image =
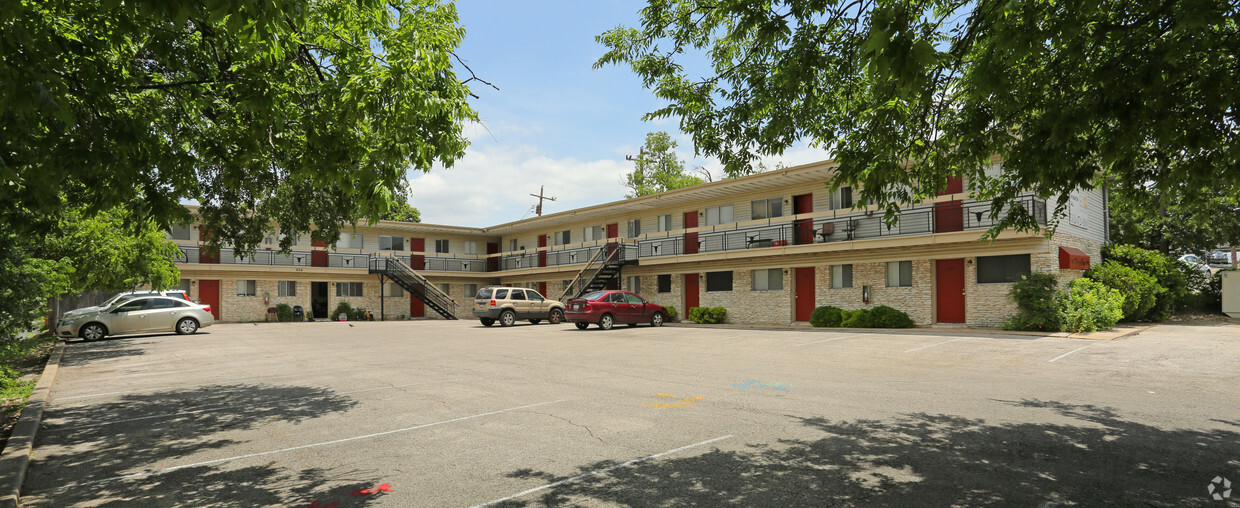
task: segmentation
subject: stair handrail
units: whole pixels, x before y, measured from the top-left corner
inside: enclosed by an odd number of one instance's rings
[[[452,298],[430,282],[415,270],[393,256],[379,253],[371,253],[372,265],[376,259],[383,259],[383,272],[387,273],[392,271],[396,271],[412,279],[423,288],[423,295],[452,314],[456,315],[456,303]]]
[[[569,295],[573,293],[574,297],[579,297],[582,290],[609,264],[614,263],[622,251],[622,246],[614,242],[609,244],[604,245],[587,261],[586,265],[568,285],[558,299],[559,301],[564,302]],[[586,273],[592,270],[594,271],[586,278]],[[614,248],[608,248],[614,246]]]

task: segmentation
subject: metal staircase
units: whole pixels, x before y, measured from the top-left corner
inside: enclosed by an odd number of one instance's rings
[[[598,250],[587,262],[585,266],[568,285],[558,299],[562,302],[572,298],[578,298],[590,292],[606,288],[613,281],[618,281],[623,266],[636,259],[637,251],[636,246],[617,243],[609,243]]]
[[[371,254],[368,269],[370,274],[378,274],[391,280],[445,318],[452,320],[458,319],[456,315],[456,303],[451,298],[406,264],[394,257],[378,254]]]

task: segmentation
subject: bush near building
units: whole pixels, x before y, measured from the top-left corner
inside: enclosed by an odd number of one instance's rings
[[[832,306],[820,306],[813,310],[810,317],[810,324],[815,327],[840,327],[843,319],[843,311],[839,308]]]
[[[1113,260],[1107,261],[1091,269],[1085,273],[1085,277],[1094,280],[1120,292],[1125,297],[1123,307],[1123,320],[1128,321],[1134,321],[1146,318],[1155,305],[1159,294],[1165,292],[1166,288],[1159,285],[1154,277]]]
[[[678,321],[678,314],[675,306],[663,306],[666,314],[666,320],[669,322],[674,322]]]
[[[1129,245],[1108,245],[1103,248],[1103,260],[1113,260],[1123,265],[1152,276],[1163,290],[1157,294],[1154,305],[1144,318],[1153,321],[1162,321],[1170,316],[1176,308],[1191,301],[1192,294],[1189,290],[1185,267],[1177,260],[1161,253]]]
[[[723,323],[726,319],[726,309],[722,307],[693,307],[689,309],[688,319],[696,323],[712,324]]]
[[[906,313],[897,309],[884,305],[880,305],[870,310],[870,315],[872,319],[872,326],[878,328],[912,328],[914,323],[910,316]]]
[[[1008,296],[1017,305],[1018,313],[1004,321],[1002,328],[1006,330],[1037,331],[1058,331],[1060,327],[1060,309],[1059,302],[1060,294],[1057,289],[1057,280],[1054,275],[1043,273],[1034,273],[1023,277],[1013,284]]]
[[[281,322],[291,322],[294,317],[292,306],[284,303],[280,303],[275,306],[276,307],[277,319]]]
[[[874,328],[873,318],[869,310],[863,309],[857,309],[859,310],[844,311],[844,314],[841,325],[844,327],[857,328]]]
[[[1112,328],[1123,316],[1124,295],[1120,291],[1088,278],[1082,277],[1071,282],[1067,293],[1061,300],[1060,318],[1062,329],[1071,332],[1089,332]]]

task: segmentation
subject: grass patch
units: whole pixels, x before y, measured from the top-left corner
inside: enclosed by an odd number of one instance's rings
[[[49,335],[43,334],[0,344],[0,436],[4,437],[0,444],[0,450],[6,442],[11,430],[31,393],[44,366],[56,342],[55,338]]]

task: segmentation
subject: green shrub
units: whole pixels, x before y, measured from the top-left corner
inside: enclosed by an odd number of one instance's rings
[[[820,306],[813,310],[810,317],[810,324],[815,327],[840,327],[843,319],[843,311],[837,307],[831,306]]]
[[[721,323],[726,320],[726,309],[722,307],[693,307],[689,309],[689,320],[699,323],[710,324]]]
[[[880,305],[870,310],[870,314],[873,327],[880,328],[910,328],[914,326],[913,320],[904,312],[888,306]]]
[[[844,327],[857,328],[870,328],[874,327],[872,316],[870,311],[865,309],[858,309],[860,310],[844,311],[841,325]]]
[[[359,307],[353,310],[349,315],[349,321],[363,321],[367,320],[367,315],[366,317],[367,310]]]
[[[1014,283],[1007,296],[1017,304],[1018,313],[1004,321],[1002,328],[1007,330],[1042,331],[1059,331],[1059,295],[1056,276],[1044,273],[1033,273]]]
[[[354,315],[354,311],[351,305],[345,301],[340,301],[334,311],[328,316],[329,320],[337,320],[340,315],[343,314],[348,317],[352,317]]]
[[[291,306],[287,304],[281,303],[275,306],[277,315],[278,321],[283,322],[288,322],[293,320],[293,310]]]
[[[674,306],[663,306],[666,314],[666,321],[671,322],[676,322],[678,317],[677,311]]]
[[[1165,290],[1159,285],[1154,277],[1113,260],[1108,261],[1087,271],[1085,276],[1120,292],[1125,298],[1123,309],[1123,319],[1131,321],[1145,318],[1153,308],[1158,294]]]
[[[1101,329],[1112,329],[1123,315],[1124,296],[1120,291],[1088,278],[1083,277],[1070,282],[1068,294],[1062,299],[1060,318],[1063,329],[1070,332],[1091,332]]]
[[[1231,268],[1221,270],[1213,275],[1206,283],[1196,295],[1196,300],[1193,307],[1199,310],[1213,312],[1221,312],[1221,289],[1222,273],[1226,271],[1231,271]]]
[[[1190,294],[1187,279],[1178,260],[1158,252],[1129,245],[1115,245],[1103,247],[1103,259],[1114,260],[1121,264],[1152,276],[1163,290],[1156,295],[1154,307],[1146,314],[1145,319],[1156,321],[1162,321],[1171,315],[1178,306],[1188,301]]]

